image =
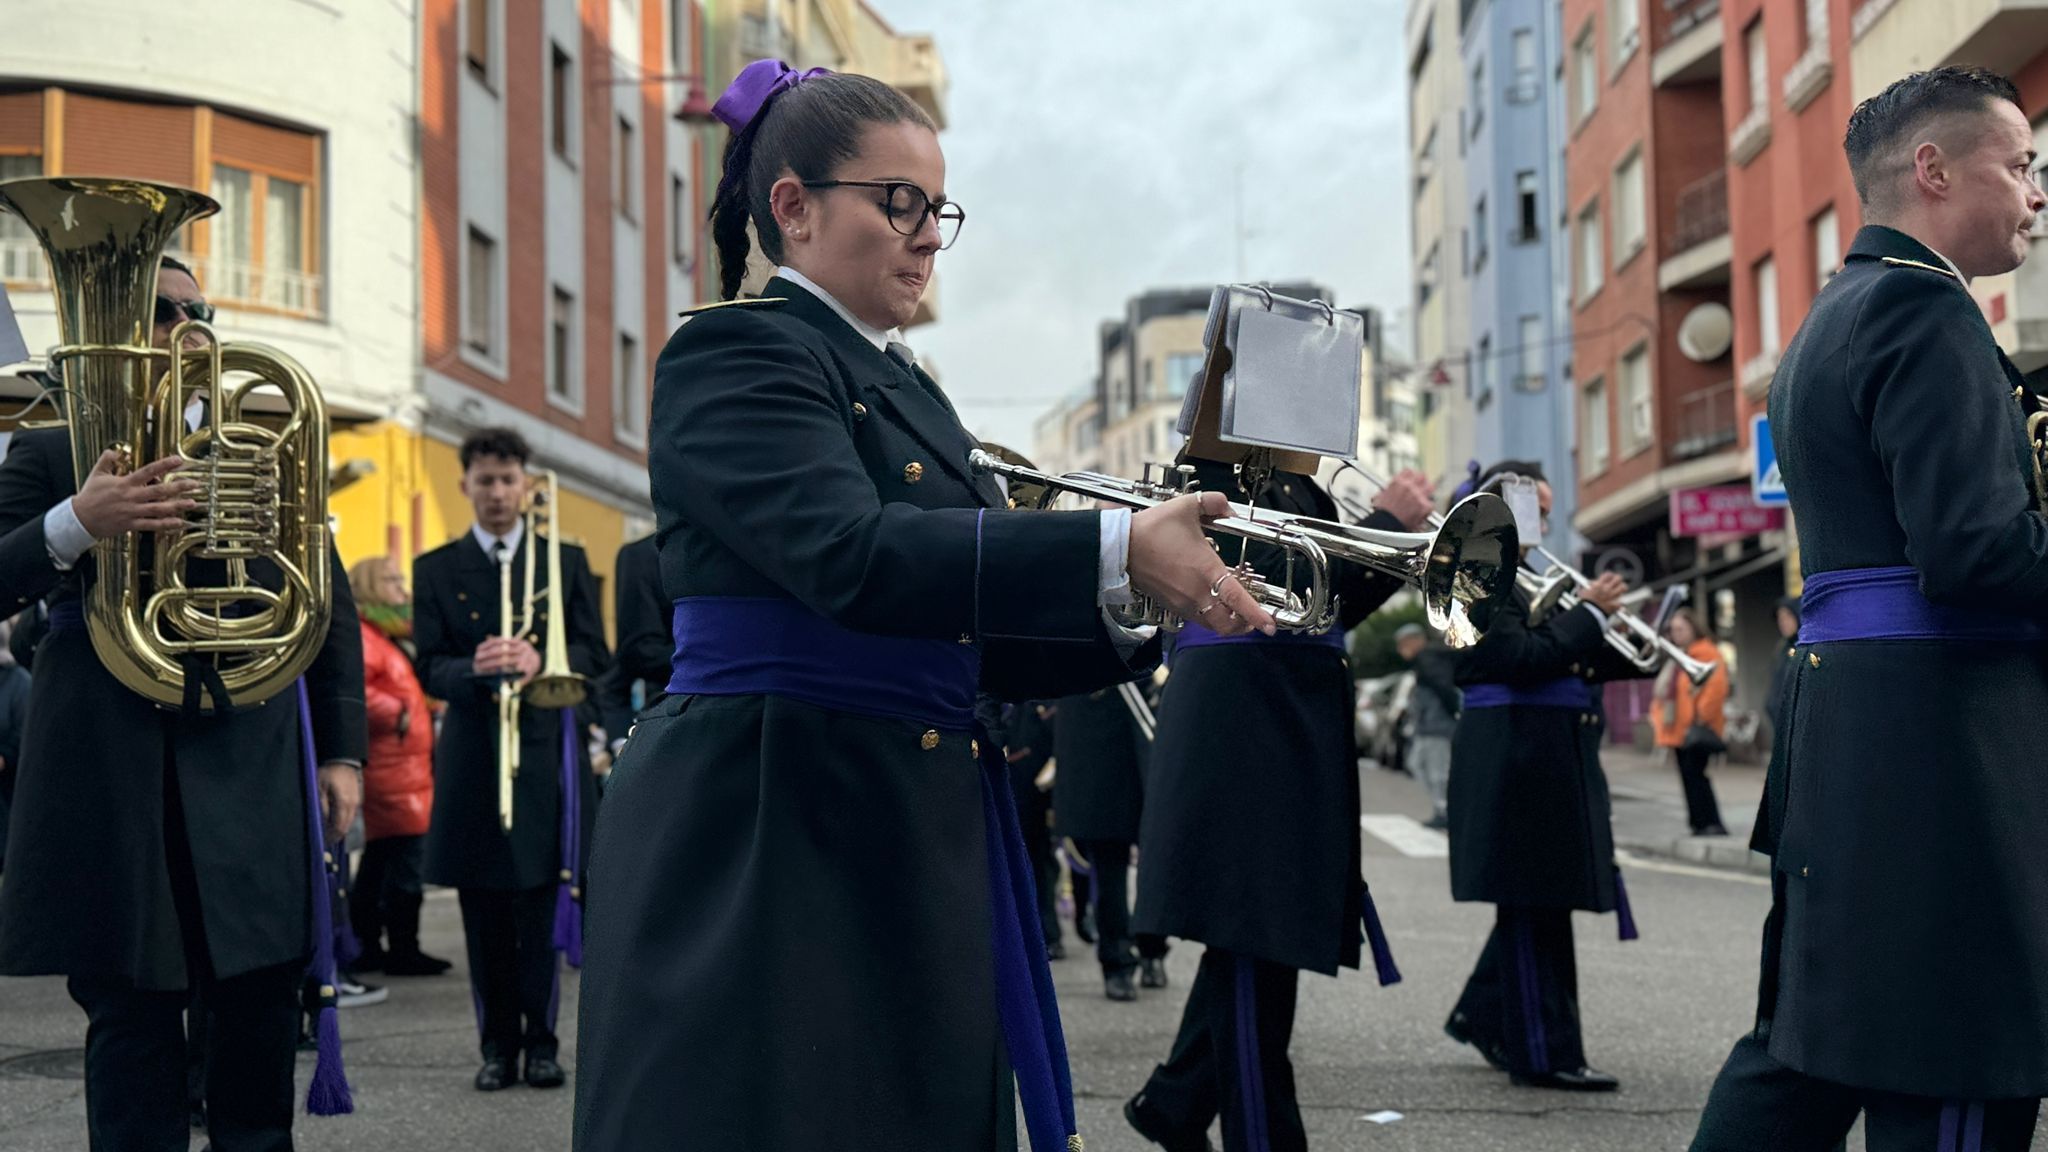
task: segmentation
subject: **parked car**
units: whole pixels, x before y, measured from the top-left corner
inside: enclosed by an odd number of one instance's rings
[[[1414,681],[1412,672],[1404,672],[1360,681],[1357,686],[1356,722],[1355,727],[1360,754],[1391,770],[1399,770],[1406,741],[1404,733],[1407,703]]]

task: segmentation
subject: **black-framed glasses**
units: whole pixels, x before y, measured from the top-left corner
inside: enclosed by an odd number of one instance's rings
[[[918,235],[928,217],[937,221],[941,249],[949,248],[957,238],[965,217],[964,209],[957,202],[943,201],[935,204],[921,188],[912,183],[899,181],[825,180],[801,182],[803,187],[813,189],[852,187],[879,189],[885,194],[879,204],[894,230],[908,238]]]
[[[204,300],[178,300],[158,294],[155,298],[154,323],[160,325],[177,323],[181,318],[210,324],[215,318],[215,308]]]

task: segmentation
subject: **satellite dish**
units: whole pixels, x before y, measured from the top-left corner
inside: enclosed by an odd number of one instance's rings
[[[1689,312],[1679,326],[1677,342],[1682,353],[1692,361],[1704,363],[1718,359],[1729,351],[1732,340],[1732,315],[1725,305],[1715,302],[1699,304]]]

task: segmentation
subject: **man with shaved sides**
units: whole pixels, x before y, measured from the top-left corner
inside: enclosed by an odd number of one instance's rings
[[[1772,909],[1765,923],[1757,1025],[1734,1046],[1703,1113],[1693,1152],[1819,1152],[1838,1147],[1861,1113],[1870,1152],[2006,1152],[2031,1146],[2041,1096],[2048,1095],[2048,858],[2038,840],[2048,821],[2048,670],[2041,621],[2048,613],[2048,518],[2025,423],[2039,401],[1996,343],[1967,283],[2012,271],[2028,256],[2035,217],[2044,208],[2031,127],[2010,81],[1977,68],[1949,67],[1907,76],[1854,110],[1844,142],[1866,224],[1783,355],[1770,389],[1769,417],[1799,534],[1804,612],[1780,710],[1781,728],[1752,845],[1774,857]]]

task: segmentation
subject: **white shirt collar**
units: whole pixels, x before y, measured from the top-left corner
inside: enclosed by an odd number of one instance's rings
[[[1946,255],[1928,246],[1928,250],[1934,253],[1951,272],[1955,275],[1958,280],[1967,286],[1971,282]]]
[[[500,538],[485,531],[480,524],[472,524],[472,536],[483,550],[487,557],[491,556]],[[508,555],[516,554],[523,536],[523,520],[516,520],[512,528],[502,539]]]
[[[855,315],[829,293],[798,271],[785,265],[777,268],[776,275],[800,287],[817,297],[859,334],[879,351],[886,351],[889,343],[903,341],[900,327],[885,331],[868,324]]]

